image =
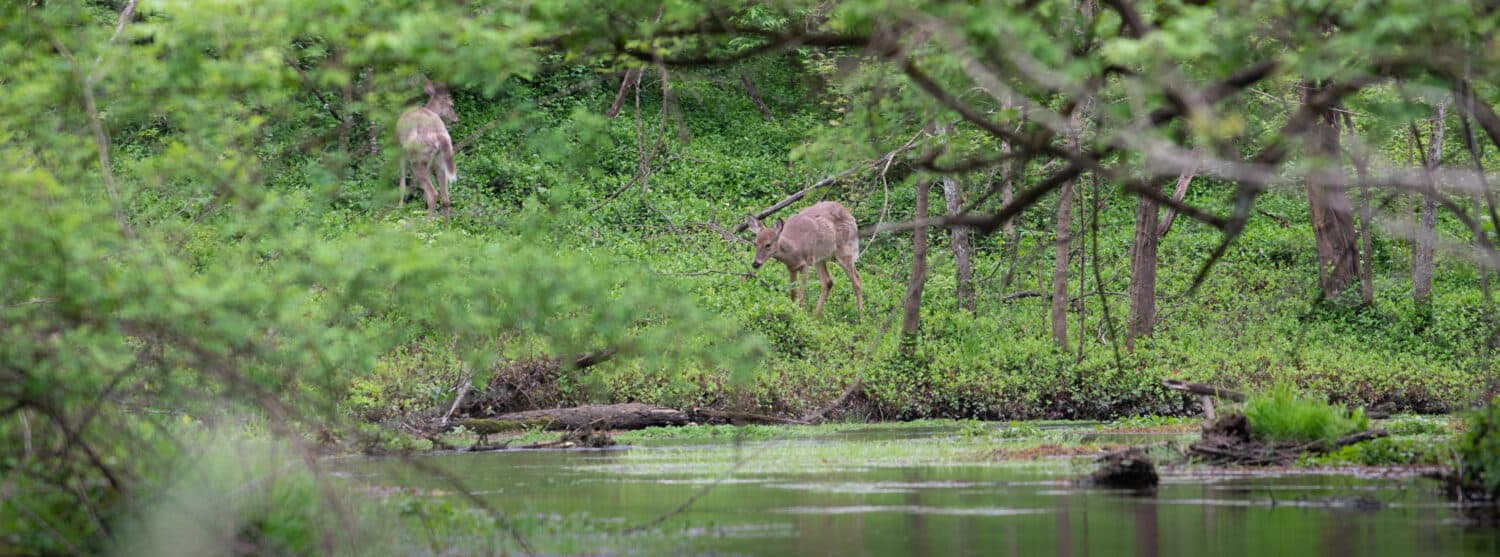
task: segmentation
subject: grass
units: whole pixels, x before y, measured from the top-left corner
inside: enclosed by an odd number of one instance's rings
[[[1370,423],[1361,409],[1350,412],[1321,400],[1315,400],[1302,397],[1290,383],[1278,382],[1267,393],[1251,396],[1246,404],[1245,413],[1250,422],[1252,433],[1256,438],[1271,441],[1306,442],[1332,442],[1341,437],[1368,429]]]

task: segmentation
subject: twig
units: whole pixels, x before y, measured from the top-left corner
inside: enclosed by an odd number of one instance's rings
[[[458,388],[458,393],[450,407],[440,420],[440,427],[446,427],[449,423],[451,417],[464,400],[471,388],[472,378],[471,373],[466,371],[461,378]]]
[[[756,219],[764,219],[801,199],[813,191],[839,182],[860,171],[864,167],[855,167],[818,181],[788,196],[770,207],[753,214]],[[871,166],[884,165],[888,168],[891,161],[898,155],[915,148],[916,143],[915,138],[901,147],[887,153],[863,166]],[[737,234],[747,229],[749,225],[748,221],[743,221],[731,231]]]
[[[735,242],[750,245],[754,243],[736,235],[732,232],[724,228],[716,222],[712,221],[706,222],[693,222],[689,224],[711,230],[719,234],[724,241],[729,242]]]
[[[297,73],[301,82],[305,88],[315,96],[334,119],[342,125],[346,122],[343,116],[335,109],[333,104],[318,90],[304,70],[289,56],[283,55],[283,61]]]
[[[69,49],[59,40],[53,37],[52,41],[55,47],[71,65],[80,81],[90,128],[93,134],[99,163],[101,168],[101,176],[109,198],[112,210],[122,232],[127,239],[132,241],[136,238],[133,229],[124,210],[113,175],[109,152],[110,144],[108,136],[104,130],[97,108],[96,99],[92,89],[94,83],[92,78],[77,66],[77,62]]]
[[[109,41],[109,45],[114,43],[131,20],[136,6],[137,0],[129,0],[121,12],[115,29]]]
[[[730,477],[752,459],[758,456],[772,445],[768,444],[753,453],[744,455],[732,465],[729,471],[712,482],[704,486],[674,509],[642,524],[625,529],[623,533],[627,535],[638,533],[662,523],[671,518],[680,514],[688,509],[696,502]]]
[[[1006,295],[1000,298],[999,301],[1006,302],[1018,299],[1049,296],[1049,294],[1035,290],[1025,290]]]

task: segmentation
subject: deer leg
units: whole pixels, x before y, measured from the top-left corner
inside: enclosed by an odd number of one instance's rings
[[[448,185],[449,179],[447,171],[438,173],[438,179],[440,187],[440,197],[444,216],[445,224],[449,223],[450,219],[450,212],[451,204],[449,194],[449,189]]]
[[[821,289],[820,296],[815,308],[814,315],[819,315],[829,294],[833,282],[826,265],[826,260],[816,262],[817,273],[820,281]]]
[[[798,279],[799,272],[794,268],[789,266],[787,269],[789,273],[791,286],[791,298],[795,305],[800,302],[799,277]]]
[[[424,192],[427,203],[429,221],[435,217],[436,195],[432,182],[430,162],[413,163],[413,169]]]
[[[853,286],[861,318],[863,318],[864,314],[862,295],[862,282],[859,274],[855,267],[855,261],[852,253],[847,255],[841,254],[837,259],[838,264],[845,272]]]
[[[408,192],[407,177],[408,163],[405,157],[401,156],[399,164],[400,172],[400,196],[398,199],[398,208],[404,208],[404,203]]]
[[[800,301],[800,306],[804,308],[807,306],[807,298],[806,293],[807,287],[807,283],[810,273],[809,269],[805,267],[799,272],[799,284],[798,289]]]

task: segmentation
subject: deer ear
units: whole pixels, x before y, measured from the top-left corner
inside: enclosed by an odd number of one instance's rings
[[[425,77],[423,80],[424,86],[424,92],[430,96],[437,94],[437,89],[434,83]]]
[[[775,224],[775,229],[778,234],[782,232],[785,223],[783,219],[778,219]]]
[[[747,214],[747,218],[748,226],[749,230],[753,233],[758,234],[762,228],[761,222],[752,215],[754,214]]]

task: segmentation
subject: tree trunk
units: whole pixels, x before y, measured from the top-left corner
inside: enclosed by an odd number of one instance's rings
[[[1013,179],[1015,168],[1022,163],[1016,161],[1002,162],[1000,187],[1001,207],[1008,206],[1012,201],[1014,196]],[[1014,218],[1006,219],[1002,226],[1002,238],[1009,244],[1014,237]],[[1012,151],[1010,142],[1001,140],[999,150],[1002,156],[1009,156]]]
[[[926,278],[926,258],[928,229],[919,228],[913,231],[913,258],[910,279],[904,303],[903,334],[913,336],[920,330],[920,314],[921,300]],[[914,220],[922,220],[928,217],[928,199],[931,188],[930,180],[922,179],[917,182],[916,206]]]
[[[1431,171],[1436,170],[1442,163],[1446,113],[1448,101],[1444,99],[1436,109],[1428,147],[1428,152],[1423,165],[1428,169],[1427,185],[1429,190],[1421,195],[1416,245],[1414,253],[1413,268],[1413,297],[1416,302],[1426,302],[1430,300],[1436,237],[1435,229],[1437,204],[1434,196],[1437,185]]]
[[[539,410],[504,414],[489,420],[465,420],[460,423],[473,429],[477,426],[495,426],[503,431],[510,431],[505,426],[515,424],[532,426],[541,425],[548,430],[575,430],[589,428],[602,430],[611,429],[641,429],[654,426],[685,425],[689,422],[689,416],[681,411],[663,407],[636,403],[582,406],[570,408]],[[491,424],[482,422],[496,422]]]
[[[1193,178],[1194,178],[1201,162],[1202,151],[1195,149],[1193,152],[1197,159],[1194,164],[1180,175],[1175,186],[1172,199],[1178,203],[1182,202]],[[1177,212],[1175,207],[1168,207],[1159,224],[1156,233],[1158,241],[1166,236],[1176,218]]]
[[[365,117],[367,128],[368,155],[372,157],[377,156],[379,152],[378,147],[378,132],[374,116],[374,112],[369,105],[369,93],[374,84],[373,70],[370,66],[363,69],[363,85],[361,91],[361,100],[365,105]]]
[[[956,268],[956,294],[959,306],[971,312],[975,311],[975,298],[972,277],[970,231],[965,227],[952,227],[951,232],[951,242]],[[942,186],[948,216],[958,215],[962,208],[961,199],[962,195],[960,183],[950,177],[943,177]]]
[[[629,68],[623,76],[617,95],[615,99],[606,113],[607,118],[615,118],[621,110],[630,90],[638,84],[641,78],[643,73],[641,68]]]
[[[1368,174],[1368,156],[1354,141],[1355,127],[1351,116],[1347,113],[1343,113],[1343,119],[1350,136],[1350,149],[1351,159],[1356,169],[1357,181],[1360,191],[1360,226],[1359,230],[1361,263],[1360,276],[1362,305],[1372,308],[1374,291],[1373,282],[1372,221]]]
[[[1126,338],[1126,347],[1133,353],[1136,338],[1150,336],[1153,331],[1156,311],[1155,296],[1158,244],[1158,205],[1156,201],[1142,194],[1138,199],[1134,238],[1131,249],[1131,281],[1129,286],[1130,312]]]
[[[764,119],[768,121],[776,121],[773,114],[763,100],[760,93],[746,73],[740,73],[741,82],[747,94],[761,113]]]
[[[1067,308],[1068,266],[1070,261],[1073,195],[1074,179],[1062,184],[1059,190],[1059,199],[1056,217],[1056,234],[1052,297],[1050,314],[1052,335],[1064,351],[1068,351],[1067,320]],[[1074,148],[1078,147],[1083,125],[1083,106],[1075,107],[1070,119],[1069,145]],[[1085,19],[1090,19],[1093,8],[1093,1],[1084,1],[1080,8],[1086,12]]]
[[[1052,335],[1064,351],[1068,351],[1067,325],[1068,271],[1071,248],[1071,220],[1073,189],[1072,180],[1060,186],[1056,219],[1056,234],[1051,313]]]
[[[1359,252],[1351,205],[1344,191],[1326,177],[1329,172],[1315,171],[1308,176],[1307,185],[1310,212],[1319,260],[1320,284],[1325,298],[1337,300],[1343,291],[1359,277]],[[1321,114],[1312,129],[1310,151],[1315,156],[1331,164],[1338,164],[1340,147],[1336,107],[1330,107]],[[1304,83],[1304,102],[1320,92],[1323,85]]]

